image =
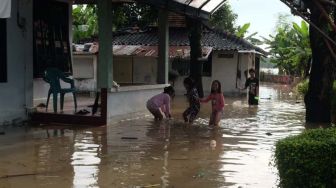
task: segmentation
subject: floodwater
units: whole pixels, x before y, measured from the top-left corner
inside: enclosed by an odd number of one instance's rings
[[[69,187],[80,188],[84,187],[103,188],[131,188],[150,187],[183,188],[215,188],[220,187],[267,188],[276,187],[277,181],[277,171],[273,164],[274,145],[276,141],[289,135],[296,135],[304,130],[304,107],[302,103],[298,103],[290,92],[290,87],[279,85],[271,86],[263,85],[260,91],[260,105],[256,107],[247,107],[246,98],[225,98],[226,104],[223,118],[219,128],[209,129],[207,125],[210,108],[209,104],[203,105],[199,119],[192,125],[185,125],[182,121],[181,114],[187,104],[183,97],[175,97],[173,107],[173,120],[156,123],[149,115],[138,114],[108,126],[77,129],[62,127],[56,127],[33,128],[29,127],[7,128],[6,135],[0,135],[0,188],[33,188],[46,187],[50,188]]]

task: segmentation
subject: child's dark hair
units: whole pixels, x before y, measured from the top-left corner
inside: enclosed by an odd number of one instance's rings
[[[175,91],[173,87],[171,86],[166,87],[164,89],[164,93],[165,93],[171,96],[172,98],[175,94]]]
[[[189,89],[193,88],[195,84],[193,80],[189,77],[185,78],[183,83],[188,86],[189,86]]]
[[[252,67],[250,70],[249,68],[249,73],[255,73],[255,71]]]
[[[222,92],[221,89],[221,84],[219,80],[214,80],[211,85],[211,93],[221,93]],[[215,83],[219,84],[218,85],[218,89],[219,90],[215,91],[212,89],[212,85]]]

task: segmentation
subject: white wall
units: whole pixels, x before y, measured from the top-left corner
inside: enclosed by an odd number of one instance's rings
[[[181,95],[186,94],[186,89],[184,87],[183,83],[184,79],[188,76],[181,76],[175,81],[174,86],[174,87],[176,95]],[[202,77],[202,81],[204,93],[206,94],[210,93],[212,80],[212,77]]]
[[[107,112],[107,116],[108,122],[112,120],[115,116],[124,115],[132,113],[141,112],[146,110],[146,104],[147,100],[151,98],[153,96],[163,92],[163,88],[167,86],[165,85],[149,85],[145,86],[133,86],[118,88],[121,90],[108,93]]]
[[[114,56],[113,63],[113,73],[114,80],[118,83],[131,83],[152,84],[156,84],[157,80],[157,58],[153,57],[119,56]]]
[[[157,83],[157,58],[149,57],[137,57],[133,59],[134,64],[132,65],[134,66],[133,75],[134,83],[138,83],[155,84]]]
[[[14,119],[26,119],[26,107],[32,107],[33,89],[33,65],[32,36],[32,1],[12,1],[11,17],[7,21],[7,65],[8,83],[0,83],[0,125],[6,122],[10,122]],[[20,16],[26,20],[26,30],[24,33],[17,25],[17,3],[20,2]]]
[[[233,93],[237,91],[236,86],[237,62],[238,52],[231,52],[235,54],[233,58],[222,58],[218,57],[219,54],[224,52],[219,51],[215,51],[213,54],[212,61],[212,79],[215,80],[219,80],[221,83],[222,87],[222,91],[225,93]]]
[[[211,88],[211,84],[213,80],[219,80],[222,85],[222,90],[225,94],[230,95],[235,95],[247,92],[243,91],[236,88],[236,81],[238,88],[244,87],[245,82],[246,78],[244,74],[244,71],[249,69],[253,67],[252,59],[253,55],[247,53],[243,54],[239,54],[239,62],[238,66],[241,71],[241,79],[237,79],[237,73],[238,53],[234,52],[233,58],[221,58],[217,55],[224,52],[218,51],[214,51],[212,59],[212,73],[211,77],[203,77],[202,80],[203,87],[205,94],[210,93]],[[177,94],[183,94],[186,92],[183,85],[183,81],[186,76],[178,78],[174,85],[175,90]]]

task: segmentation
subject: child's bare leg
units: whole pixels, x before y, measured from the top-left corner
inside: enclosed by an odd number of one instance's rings
[[[210,126],[214,125],[215,121],[214,123],[215,119],[215,114],[213,111],[210,116],[209,125]]]
[[[222,113],[220,112],[216,112],[214,119],[214,124],[215,126],[219,126],[219,123],[221,119],[221,115]]]
[[[155,120],[157,121],[161,121],[163,118],[163,116],[160,110],[151,110],[152,115],[153,115]]]
[[[190,125],[196,118],[199,111],[195,109],[192,109],[190,113],[189,120]]]
[[[189,122],[188,116],[190,113],[190,108],[187,108],[183,113],[183,118],[185,122],[185,123]]]

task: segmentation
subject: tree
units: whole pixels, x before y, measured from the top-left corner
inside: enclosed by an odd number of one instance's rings
[[[113,26],[110,32],[119,30],[125,28],[137,26],[142,27],[152,24],[157,22],[157,10],[145,4],[139,3],[115,3],[112,10],[113,14],[113,20],[112,18]],[[74,29],[73,36],[75,42],[78,42],[83,39],[87,39],[98,34],[97,9],[96,5],[78,5],[73,8],[73,23]]]
[[[98,26],[97,19],[98,21],[97,14],[97,9],[95,5],[85,5],[87,6],[81,5],[77,5],[79,6],[74,7],[72,12],[73,18],[73,40],[78,43],[81,39],[90,38],[93,36],[98,34]]]
[[[222,7],[217,10],[211,17],[209,21],[210,26],[215,27],[219,29],[227,31],[231,33],[235,33],[236,30],[235,25],[237,17],[237,14],[233,13],[231,7],[228,3],[225,3]]]
[[[265,43],[269,45],[270,52],[271,56],[271,62],[277,65],[277,66],[282,73],[290,75],[307,77],[310,66],[311,52],[309,40],[309,33],[308,26],[306,22],[302,21],[301,26],[295,23],[290,24],[291,20],[289,19],[289,15],[279,15],[278,19],[278,23],[276,28],[276,32],[275,36],[270,35],[270,39],[264,38]]]
[[[246,37],[245,36],[248,32],[249,27],[250,29],[250,23],[245,23],[244,25],[240,26],[238,26],[236,31],[235,34],[237,36],[241,38],[243,38],[248,41],[252,44],[255,45],[260,45],[264,43],[260,40],[254,37],[259,33],[257,32],[255,32],[251,34]]]
[[[312,67],[310,77],[308,92],[305,97],[306,111],[306,120],[309,122],[322,122],[331,123],[331,94],[333,81],[335,80],[335,67],[333,66],[336,62],[335,52],[336,46],[332,44],[310,23],[310,41],[312,52]],[[335,23],[335,16],[336,10],[332,5],[326,4],[321,5],[320,2],[313,0],[304,0],[305,7],[309,9],[310,13],[310,21],[335,41],[336,37],[336,32],[334,27],[333,29],[331,22]]]
[[[306,115],[306,122],[318,122],[331,123],[331,97],[332,85],[335,80],[336,69],[335,65],[336,61],[336,27],[335,23],[336,15],[335,1],[309,0],[301,0],[297,1],[287,0],[281,0],[291,8],[293,13],[299,15],[309,23],[309,32],[310,44],[312,52],[312,60],[311,71],[309,77],[309,85],[307,94],[305,95]]]
[[[195,82],[196,87],[198,91],[198,93],[201,98],[204,97],[202,82],[202,72],[203,68],[202,63],[200,59],[202,56],[201,40],[202,34],[202,23],[195,19],[191,18],[187,18],[187,26],[189,29],[190,52],[190,76]]]

